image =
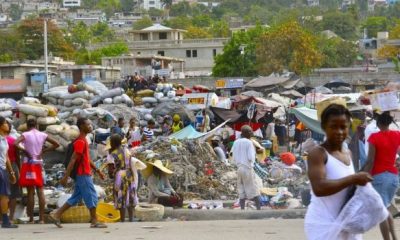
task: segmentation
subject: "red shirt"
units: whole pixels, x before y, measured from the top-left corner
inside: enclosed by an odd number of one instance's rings
[[[16,146],[15,148],[14,143],[16,139],[10,136],[7,136],[6,139],[9,147],[8,150],[8,156],[10,160],[10,162],[16,162],[17,155]]]
[[[398,170],[395,165],[397,151],[400,145],[400,131],[393,131],[389,130],[387,131],[381,131],[373,134],[369,137],[368,142],[375,146],[376,152],[374,161],[374,165],[371,172],[372,175],[376,175],[387,171],[394,174],[398,175]]]
[[[80,159],[78,158],[77,160],[79,164],[77,168],[77,174],[78,176],[85,175],[91,175],[90,157],[88,143],[85,137],[79,137],[74,143],[74,152],[84,157]]]

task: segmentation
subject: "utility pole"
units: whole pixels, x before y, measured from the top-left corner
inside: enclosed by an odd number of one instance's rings
[[[49,81],[48,80],[49,75],[48,68],[48,51],[47,46],[48,48],[47,39],[47,19],[44,19],[44,49],[45,67],[45,76],[43,88],[43,92],[47,92],[48,90]]]

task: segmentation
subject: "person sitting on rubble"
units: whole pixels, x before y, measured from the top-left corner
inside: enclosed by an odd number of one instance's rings
[[[162,129],[162,135],[164,136],[168,136],[170,135],[172,131],[172,127],[173,121],[171,117],[172,116],[167,115],[163,118]]]
[[[227,162],[226,154],[222,148],[221,148],[219,139],[218,137],[214,137],[211,141],[211,144],[214,150],[214,151],[218,158],[218,160],[228,165],[228,160]]]
[[[173,174],[173,171],[164,166],[161,160],[155,160],[154,162],[148,163],[147,170],[151,172],[147,180],[147,186],[149,190],[149,203],[156,203],[160,204],[164,206],[173,207],[183,207],[183,199],[182,195],[177,193],[173,188],[170,183],[168,177]]]
[[[136,122],[135,118],[131,118],[133,119],[130,119],[128,133],[127,131],[126,137],[128,140],[128,146],[131,147],[135,147],[140,145],[141,141],[141,135],[139,127],[136,126]]]
[[[174,133],[178,132],[185,127],[184,126],[184,125],[182,121],[181,120],[180,116],[177,114],[176,113],[173,117],[172,129],[172,133]]]
[[[142,142],[148,141],[152,141],[154,137],[154,132],[155,124],[154,120],[150,119],[152,120],[148,120],[147,125],[147,127],[143,127],[142,132]]]

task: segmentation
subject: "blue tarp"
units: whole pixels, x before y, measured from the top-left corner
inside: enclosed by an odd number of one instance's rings
[[[300,121],[308,128],[314,132],[324,135],[326,135],[325,134],[320,125],[320,121],[318,120],[317,111],[316,109],[312,109],[305,107],[298,107],[300,108],[295,108],[291,109],[292,113],[295,114],[296,118]]]
[[[186,139],[196,139],[198,138],[210,136],[212,134],[217,130],[226,124],[229,120],[226,121],[218,126],[212,130],[208,132],[204,133],[199,132],[191,125],[189,125],[181,130],[177,132],[170,135],[169,138],[174,139],[179,139],[177,140]]]

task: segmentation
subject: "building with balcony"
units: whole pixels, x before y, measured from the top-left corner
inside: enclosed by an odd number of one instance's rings
[[[160,76],[165,76],[168,78],[178,78],[184,75],[184,60],[175,58],[157,55],[151,56],[135,55],[124,55],[126,56],[110,57],[102,57],[102,67],[119,67],[121,70],[121,75],[126,76],[133,75],[137,73],[143,76],[152,76],[156,74]]]
[[[127,41],[131,53],[135,56],[167,56],[171,58],[180,59],[184,61],[185,76],[202,76],[211,74],[214,63],[214,57],[218,54],[222,53],[224,45],[229,39],[227,38],[205,39],[184,39],[185,30],[168,28],[159,24],[156,24],[152,26],[141,30],[130,31],[128,37]]]

